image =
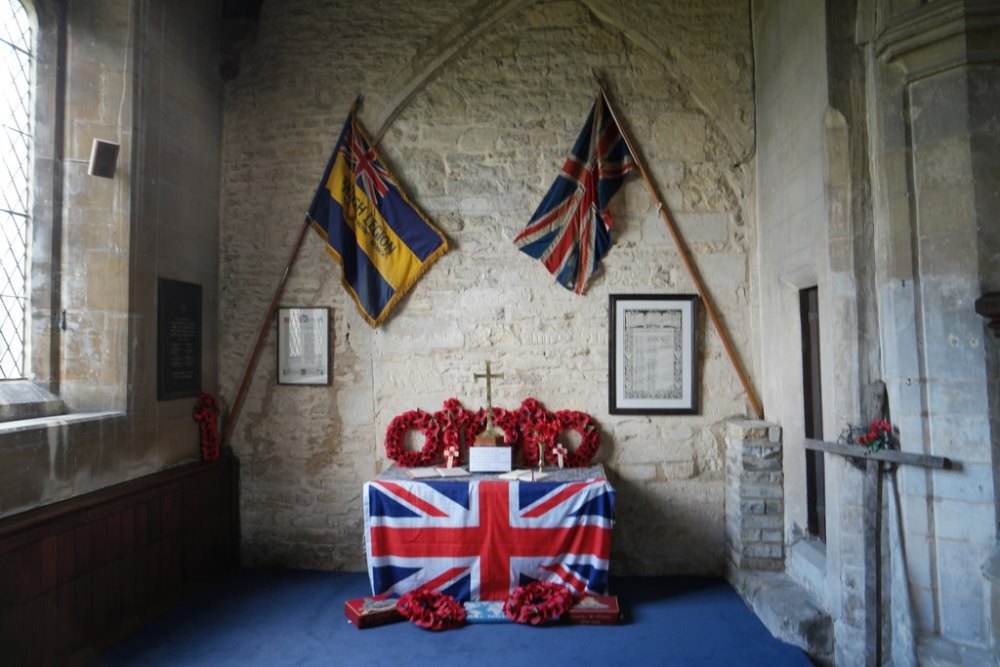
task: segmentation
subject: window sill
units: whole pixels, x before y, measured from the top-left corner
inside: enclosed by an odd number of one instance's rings
[[[791,551],[795,556],[802,559],[810,565],[817,572],[821,571],[825,573],[826,563],[826,544],[817,538],[811,536],[799,541],[792,546]]]
[[[86,412],[65,414],[4,422],[0,423],[0,436],[27,431],[47,429],[75,424],[105,420],[124,417],[126,413],[122,411],[101,411],[99,412]]]
[[[48,391],[43,387],[29,380],[5,380],[0,383],[0,422],[19,421],[59,415],[68,412],[62,400]]]
[[[808,590],[819,600],[826,600],[827,559],[826,544],[814,537],[807,537],[792,544],[789,548],[789,557],[787,561],[787,570],[791,577]]]

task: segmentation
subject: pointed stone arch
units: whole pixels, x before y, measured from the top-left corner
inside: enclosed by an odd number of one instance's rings
[[[600,24],[619,32],[626,42],[633,45],[666,69],[688,94],[696,107],[703,111],[709,124],[715,127],[727,143],[735,164],[741,163],[751,155],[755,145],[752,110],[748,119],[735,112],[724,112],[720,103],[706,87],[687,73],[696,69],[694,61],[677,50],[660,48],[652,37],[644,34],[621,6],[604,0],[577,0]],[[529,4],[532,0],[481,0],[471,12],[465,13],[436,37],[440,48],[413,62],[386,85],[386,89],[399,92],[372,111],[378,128],[374,136],[377,142],[414,98],[472,46],[492,27]]]

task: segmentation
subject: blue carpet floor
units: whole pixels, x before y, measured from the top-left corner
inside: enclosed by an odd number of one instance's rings
[[[92,667],[112,665],[236,666],[243,667],[299,665],[486,666],[532,665],[546,667],[604,665],[725,666],[810,666],[810,662],[801,650],[775,640],[726,582],[715,579],[689,578],[612,578],[611,591],[618,596],[625,617],[622,625],[526,627],[514,624],[473,625],[434,634],[406,622],[358,630],[343,615],[343,600],[368,594],[368,582],[365,574],[242,569],[226,575],[95,659]]]

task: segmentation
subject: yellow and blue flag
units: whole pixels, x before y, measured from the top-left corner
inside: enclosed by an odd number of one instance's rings
[[[341,264],[343,284],[356,303],[363,317],[373,328],[382,324],[396,304],[434,262],[448,250],[447,240],[439,229],[410,201],[386,166],[356,115],[353,109],[344,126],[308,213],[307,220],[326,242],[326,250]]]

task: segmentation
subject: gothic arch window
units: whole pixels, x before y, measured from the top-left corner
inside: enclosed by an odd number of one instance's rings
[[[34,138],[32,125],[35,21],[20,0],[0,0],[0,153],[2,160],[0,171],[0,380],[21,379],[28,374],[29,326],[29,258],[32,214],[31,178],[33,158]]]

